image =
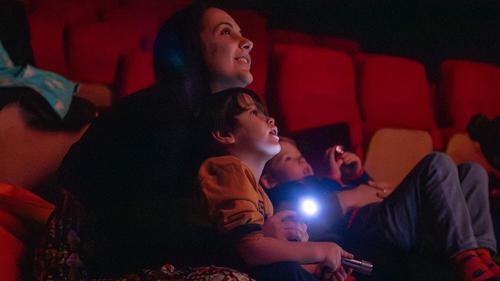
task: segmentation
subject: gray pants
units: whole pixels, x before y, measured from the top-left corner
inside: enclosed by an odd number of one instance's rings
[[[481,247],[496,251],[496,242],[489,208],[488,187],[488,176],[482,167],[473,163],[462,164],[457,167],[449,157],[442,153],[432,153],[419,162],[393,193],[381,203],[373,204],[365,207],[360,210],[346,236],[348,248],[359,254],[363,254],[364,250],[378,247],[389,246],[404,252],[412,252],[434,254],[450,257],[464,250]]]

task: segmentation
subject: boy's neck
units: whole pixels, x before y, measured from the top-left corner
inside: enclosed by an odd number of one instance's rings
[[[231,151],[231,153],[230,154],[238,158],[244,162],[250,169],[257,183],[259,182],[261,176],[266,163],[269,159],[264,159],[264,157],[257,155],[254,153],[247,153],[243,152]]]

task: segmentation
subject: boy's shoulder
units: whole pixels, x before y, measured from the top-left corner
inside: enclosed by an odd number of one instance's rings
[[[205,167],[206,168],[210,167],[225,168],[229,168],[233,169],[236,168],[240,168],[242,169],[246,167],[245,163],[241,160],[235,156],[227,155],[228,156],[223,156],[211,157],[207,159],[202,163],[201,168]]]
[[[234,156],[229,155],[225,156],[212,157],[205,160],[202,164],[200,168],[200,174],[204,174],[213,175],[229,173],[234,175],[235,174],[246,174],[251,173],[249,168],[243,161],[238,158]]]

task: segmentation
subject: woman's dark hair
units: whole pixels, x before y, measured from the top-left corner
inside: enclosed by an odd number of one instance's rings
[[[267,110],[256,93],[250,90],[245,88],[236,87],[227,89],[208,96],[203,104],[202,111],[198,119],[198,132],[200,132],[200,137],[207,146],[205,155],[213,156],[211,152],[215,152],[219,154],[218,146],[212,138],[212,132],[218,131],[224,133],[229,133],[238,127],[236,116],[248,109],[248,105],[242,104],[242,99],[243,95],[249,96],[253,101],[259,110],[268,115]]]
[[[192,106],[198,106],[204,95],[209,94],[210,90],[209,85],[209,73],[202,52],[200,34],[202,26],[201,22],[204,12],[209,8],[221,8],[220,5],[210,2],[203,2],[194,4],[178,12],[166,21],[161,27],[157,35],[154,46],[153,54],[154,72],[156,81],[160,84],[175,84],[184,90],[188,104]]]
[[[24,117],[27,124],[33,128],[46,131],[61,131],[74,132],[79,130],[84,126],[90,123],[97,115],[97,109],[92,103],[82,98],[77,97],[73,97],[69,110],[65,117],[61,119],[44,98],[32,89],[27,87],[14,87],[10,88],[0,88],[0,110],[8,104],[18,102],[21,108],[25,112]]]

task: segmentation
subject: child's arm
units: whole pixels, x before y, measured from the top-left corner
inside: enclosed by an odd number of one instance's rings
[[[255,266],[275,263],[279,262],[292,261],[303,264],[318,263],[335,271],[341,266],[341,257],[352,258],[352,254],[345,251],[335,243],[325,242],[290,242],[262,236],[253,238],[247,237],[240,240],[237,245],[238,250],[245,263],[251,266]]]
[[[343,214],[345,214],[349,211],[355,208],[360,208],[369,204],[383,201],[383,198],[385,198],[385,194],[380,190],[372,186],[368,185],[359,185],[358,187],[351,189],[339,192],[336,195],[336,199],[337,199]]]
[[[269,264],[277,262],[292,261],[300,263],[320,263],[335,270],[340,266],[340,260],[342,256],[351,257],[352,255],[344,251],[335,243],[290,242],[264,236],[262,229],[264,222],[264,214],[259,211],[260,205],[258,196],[259,192],[255,190],[256,184],[251,182],[252,176],[236,162],[219,160],[207,161],[200,169],[200,178],[201,192],[206,210],[210,221],[216,226],[220,233],[233,240],[236,248],[244,262],[251,266]]]

